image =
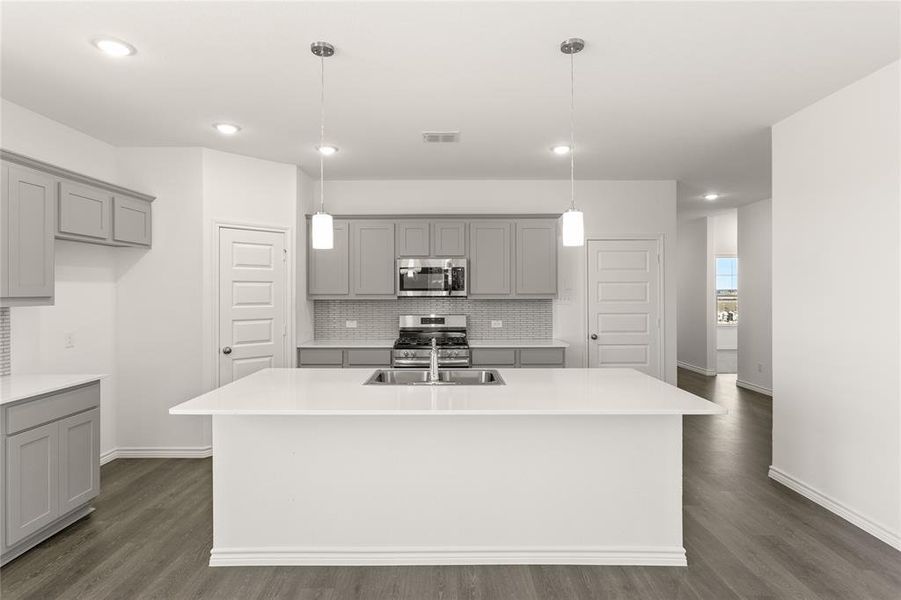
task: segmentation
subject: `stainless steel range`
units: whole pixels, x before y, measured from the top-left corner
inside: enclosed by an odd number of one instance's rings
[[[437,348],[439,368],[470,367],[470,353],[466,333],[466,315],[424,315],[420,316],[408,315],[399,317],[399,336],[394,345],[392,358],[394,367],[429,368],[433,339]]]

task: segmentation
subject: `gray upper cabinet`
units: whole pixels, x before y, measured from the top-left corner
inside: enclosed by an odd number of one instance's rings
[[[335,219],[333,223],[334,237],[334,248],[327,250],[316,250],[308,246],[308,295],[312,297],[345,296],[350,294],[349,281],[349,221]],[[310,224],[308,220],[308,241],[310,238]]]
[[[426,221],[402,221],[397,224],[397,257],[428,257],[430,253],[430,223]]]
[[[90,238],[86,241],[99,242],[108,242],[111,235],[112,193],[101,189],[62,180],[59,184],[57,231],[60,237],[71,238]]]
[[[557,292],[557,221],[548,219],[524,219],[516,221],[516,266],[515,287],[517,296],[540,297],[554,297]]]
[[[127,196],[117,195],[113,197],[113,239],[116,243],[143,246],[150,246],[152,238],[151,225],[151,203]]]
[[[3,163],[2,168],[2,193],[0,197],[0,236],[4,241],[5,251],[0,259],[0,294],[4,305],[23,303],[43,304],[52,303],[54,291],[54,234],[56,189],[55,182],[46,174],[13,164]]]
[[[396,296],[394,279],[395,271],[395,223],[378,220],[358,220],[351,222],[351,242],[353,250],[353,295],[371,297],[375,296],[392,297]]]
[[[512,259],[513,255],[513,222],[505,220],[477,220],[470,223],[470,297],[509,297],[513,291]]]
[[[437,257],[454,257],[466,255],[466,237],[467,223],[463,221],[435,221],[431,223],[431,255]]]

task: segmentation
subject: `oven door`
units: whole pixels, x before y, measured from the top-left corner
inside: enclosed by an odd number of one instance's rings
[[[407,259],[398,259],[397,264],[397,296],[451,296],[452,283],[451,279],[452,271],[443,261]]]

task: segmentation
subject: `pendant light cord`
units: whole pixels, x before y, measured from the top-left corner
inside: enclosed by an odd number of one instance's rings
[[[325,114],[324,109],[325,98],[324,85],[324,56],[320,56],[321,66],[321,85],[320,108],[320,142],[318,150],[320,155],[320,212],[324,212],[324,155],[322,149],[324,142],[324,137],[325,127],[324,118]]]
[[[574,134],[574,52],[570,52],[571,66],[571,105],[570,118],[571,140],[570,146],[571,180],[571,210],[575,210],[574,193],[574,157],[575,153]]]

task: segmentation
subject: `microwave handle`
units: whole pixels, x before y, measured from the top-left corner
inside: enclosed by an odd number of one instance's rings
[[[444,277],[445,281],[444,290],[446,295],[450,296],[451,294],[453,283],[453,268],[445,268],[444,271]]]

